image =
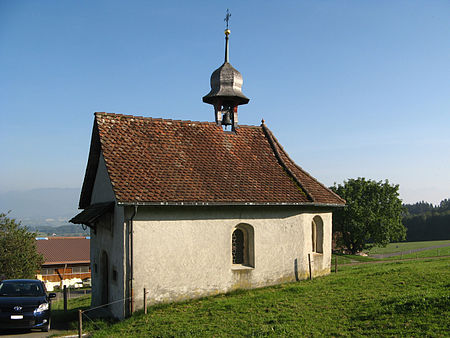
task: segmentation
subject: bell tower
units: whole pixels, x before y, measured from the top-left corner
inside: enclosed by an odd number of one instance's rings
[[[225,40],[225,60],[222,66],[221,66],[212,73],[210,81],[211,91],[203,97],[203,102],[208,103],[214,106],[215,118],[217,125],[225,126],[225,128],[230,125],[233,131],[237,129],[238,117],[238,105],[248,104],[249,100],[242,92],[243,79],[241,73],[234,68],[229,62],[229,36],[231,32],[229,29],[229,19],[231,15],[228,10],[224,21],[226,21]]]

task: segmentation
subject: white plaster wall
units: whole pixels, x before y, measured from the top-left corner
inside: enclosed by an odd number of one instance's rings
[[[247,288],[260,287],[308,277],[308,253],[312,256],[313,277],[330,273],[331,253],[331,213],[308,211],[300,208],[272,207],[261,208],[251,207],[160,207],[148,208],[140,207],[134,221],[134,291],[136,308],[140,308],[142,304],[144,286],[149,292],[148,299],[150,303],[179,300],[225,292],[238,288]],[[231,246],[231,236],[235,226],[241,223],[250,224],[254,229],[255,264],[253,269],[235,269],[232,263]],[[323,254],[311,253],[311,222],[315,215],[321,215],[324,225]],[[296,277],[295,268],[296,263],[298,272]]]
[[[106,202],[115,201],[115,197],[105,162],[104,157],[101,152],[99,157],[99,161],[95,180],[92,192],[91,199],[91,204]]]
[[[114,210],[114,223],[111,231],[100,221],[96,229],[96,233],[91,230],[90,252],[92,277],[92,306],[97,306],[101,304],[101,254],[104,249],[108,255],[109,263],[109,302],[113,302],[125,298],[125,258],[124,254],[125,250],[124,208],[116,204]],[[99,162],[91,199],[91,204],[116,201],[113,191],[103,156],[104,155],[100,155]],[[112,312],[115,317],[124,318],[124,304],[121,302],[109,306],[108,310]],[[112,281],[113,269],[117,270],[117,281]]]

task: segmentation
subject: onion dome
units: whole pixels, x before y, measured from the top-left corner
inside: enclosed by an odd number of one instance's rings
[[[225,33],[226,46],[225,44],[225,61],[222,66],[221,66],[212,73],[210,82],[211,90],[208,94],[203,97],[203,102],[208,103],[213,105],[215,109],[216,119],[217,124],[222,125],[232,125],[234,130],[237,125],[237,106],[240,105],[247,104],[250,100],[243,94],[242,89],[243,79],[241,73],[234,68],[229,62],[229,55],[228,51],[230,30],[226,28]]]
[[[225,32],[226,36],[225,63],[212,73],[210,82],[211,86],[211,90],[207,95],[203,97],[203,102],[215,105],[216,102],[220,101],[223,103],[228,102],[233,105],[238,105],[247,104],[250,100],[243,94],[242,89],[243,79],[241,73],[237,70],[229,63],[228,50],[228,35],[230,34],[230,30],[228,28]]]

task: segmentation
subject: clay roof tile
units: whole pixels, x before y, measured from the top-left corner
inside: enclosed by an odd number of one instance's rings
[[[103,154],[116,199],[120,203],[207,203],[300,204],[344,205],[345,201],[321,184],[292,161],[265,125],[260,127],[240,125],[236,132],[224,132],[220,126],[210,122],[168,120],[118,114],[96,113],[90,151],[95,155],[90,155],[79,207],[84,208],[90,204],[90,195],[95,175],[91,172],[97,169],[99,152]]]

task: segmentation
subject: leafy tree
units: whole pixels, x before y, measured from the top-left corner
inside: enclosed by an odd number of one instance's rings
[[[35,241],[35,233],[29,232],[28,229],[20,226],[20,222],[16,222],[16,220],[8,218],[6,213],[0,213],[0,279],[30,278],[34,278],[36,271],[40,268],[43,261],[42,255],[37,252]]]
[[[342,245],[354,254],[361,251],[366,248],[368,243],[377,246],[384,246],[390,242],[395,241],[399,241],[405,239],[406,230],[401,221],[403,210],[402,203],[399,198],[398,185],[390,185],[387,179],[385,182],[379,181],[367,180],[363,178],[345,180],[342,185],[334,185],[331,189],[347,201],[346,205],[343,209],[338,210],[333,213],[333,223],[334,231],[339,232],[341,236],[338,236],[338,244]]]

